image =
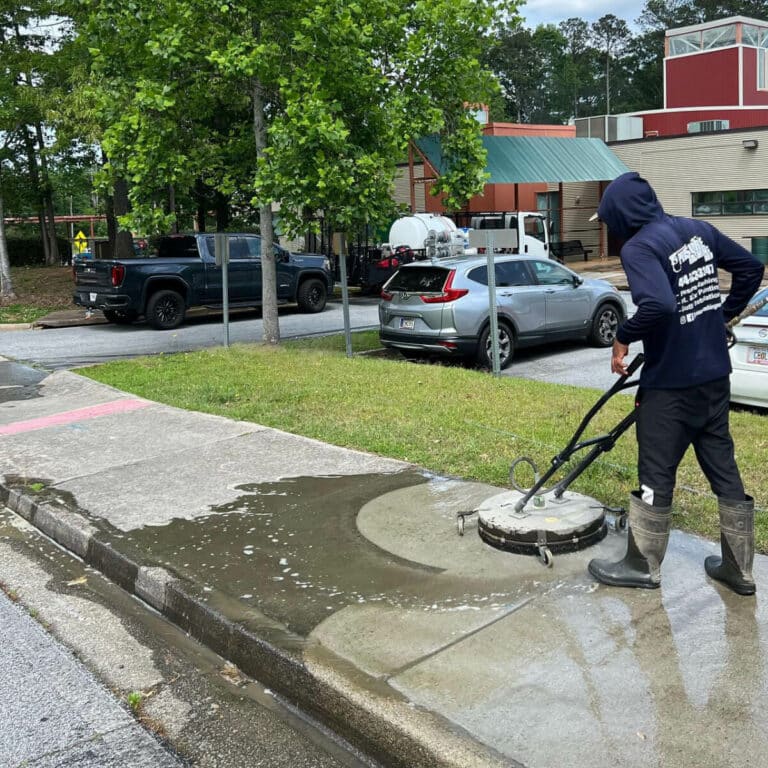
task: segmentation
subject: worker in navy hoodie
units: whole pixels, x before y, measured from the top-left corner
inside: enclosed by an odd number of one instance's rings
[[[760,285],[764,267],[753,255],[705,221],[666,215],[649,183],[632,171],[617,178],[606,188],[596,215],[623,242],[621,261],[637,311],[618,328],[612,354],[611,371],[624,376],[630,344],[642,342],[645,361],[640,377],[637,399],[638,480],[640,488],[630,496],[628,546],[625,557],[617,563],[594,559],[588,565],[590,573],[601,582],[612,586],[658,588],[671,525],[671,507],[678,466],[690,444],[718,502],[721,534],[721,556],[706,557],[705,572],[741,595],[755,594],[752,566],[754,557],[754,500],[746,494],[734,455],[734,446],[729,430],[730,364],[725,323],[739,314]],[[731,290],[722,303],[717,269],[732,273]]]

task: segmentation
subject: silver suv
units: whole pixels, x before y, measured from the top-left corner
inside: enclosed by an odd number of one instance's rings
[[[432,355],[453,356],[476,360],[482,366],[491,368],[491,351],[487,260],[485,255],[410,263],[401,267],[383,286],[379,307],[380,339],[384,346],[396,349],[409,358]],[[511,363],[515,348],[571,338],[581,338],[603,348],[612,345],[619,324],[626,315],[626,306],[618,291],[606,281],[584,278],[554,261],[525,255],[497,255],[495,259],[495,277],[498,311],[500,362],[502,369]]]

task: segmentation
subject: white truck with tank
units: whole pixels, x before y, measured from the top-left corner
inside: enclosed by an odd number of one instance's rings
[[[488,243],[489,234],[492,238],[494,253],[522,253],[546,258],[550,256],[550,238],[545,216],[540,213],[519,211],[515,212],[472,214],[470,220],[471,226],[461,228],[448,216],[438,214],[418,213],[400,217],[390,227],[388,241],[379,247],[376,259],[367,264],[362,284],[368,292],[377,291],[399,266],[415,260],[437,258],[446,258],[484,253]]]

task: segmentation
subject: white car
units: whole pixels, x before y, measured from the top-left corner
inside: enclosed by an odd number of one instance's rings
[[[736,340],[735,345],[731,347],[730,354],[733,371],[731,375],[731,402],[768,409],[768,303],[759,310],[736,325],[733,329]],[[753,298],[751,304],[768,296],[768,287],[758,292]]]

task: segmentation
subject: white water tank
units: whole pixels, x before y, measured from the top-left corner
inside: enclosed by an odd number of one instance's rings
[[[457,229],[455,223],[450,219],[444,216],[432,214],[419,213],[403,217],[394,222],[390,229],[388,242],[393,249],[403,245],[415,250],[423,250],[430,231],[435,231],[438,235],[445,234],[450,240]]]

